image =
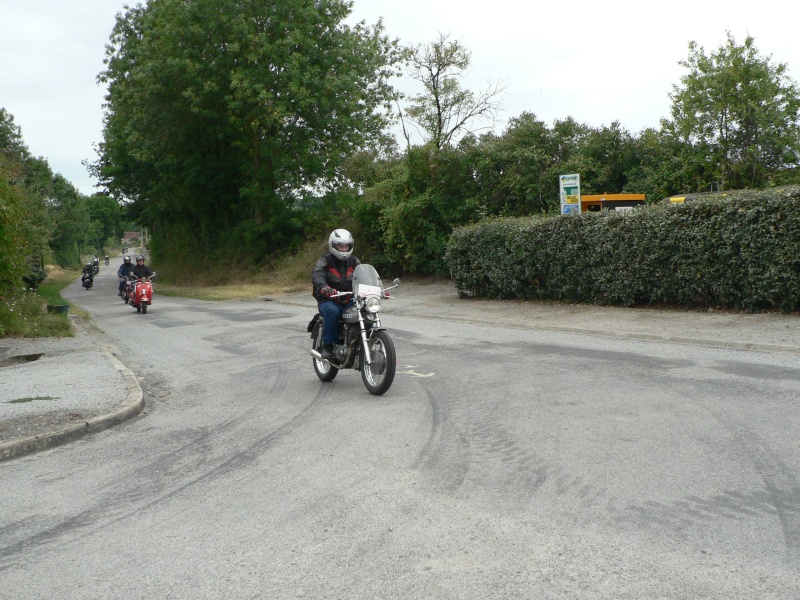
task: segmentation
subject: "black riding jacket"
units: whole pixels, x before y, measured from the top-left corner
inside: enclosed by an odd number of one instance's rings
[[[318,260],[312,272],[313,297],[319,302],[328,299],[320,292],[323,288],[330,287],[342,292],[352,291],[352,278],[355,267],[361,264],[358,258],[352,255],[345,260],[338,259],[329,251]],[[347,296],[340,299],[333,298],[334,301],[349,302],[353,296]]]
[[[136,264],[133,268],[131,272],[138,278],[144,278],[151,277],[153,272],[148,266],[144,265],[140,265]]]

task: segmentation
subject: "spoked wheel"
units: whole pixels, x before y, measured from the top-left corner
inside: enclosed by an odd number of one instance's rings
[[[367,364],[364,355],[364,348],[360,359],[362,380],[370,393],[374,395],[381,395],[389,389],[394,379],[396,368],[396,357],[394,345],[387,332],[382,329],[373,333],[368,342],[372,364]]]
[[[329,361],[312,358],[314,369],[319,379],[324,382],[331,382],[337,375],[339,370],[331,365]],[[316,335],[313,340],[312,348],[320,352],[322,351],[322,327],[318,325],[316,328]]]

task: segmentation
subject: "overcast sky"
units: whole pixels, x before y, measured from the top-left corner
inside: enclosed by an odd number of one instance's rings
[[[445,32],[471,51],[473,64],[466,83],[475,90],[487,88],[487,82],[506,82],[504,119],[530,111],[547,123],[570,116],[592,126],[610,125],[615,120],[633,134],[658,124],[669,112],[669,93],[685,71],[677,63],[688,56],[688,41],[697,41],[709,54],[722,44],[729,29],[740,45],[750,33],[762,56],[772,55],[773,62],[787,63],[793,80],[800,81],[800,38],[797,34],[800,6],[791,0],[763,0],[753,3],[712,0],[672,0],[668,2],[570,0],[542,3],[530,0],[355,0],[353,19],[374,23],[382,16],[386,33],[406,44],[425,44]],[[0,105],[13,115],[32,154],[46,158],[54,172],[60,173],[86,195],[97,191],[81,161],[97,159],[93,146],[101,140],[103,89],[96,82],[115,17],[126,2],[115,0],[0,0]]]

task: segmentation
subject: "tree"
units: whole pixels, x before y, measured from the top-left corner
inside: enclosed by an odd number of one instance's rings
[[[22,283],[22,276],[27,272],[30,253],[30,240],[26,230],[26,224],[29,220],[27,195],[21,183],[20,171],[22,167],[21,163],[12,159],[7,153],[0,151],[0,298],[9,290],[20,287]]]
[[[279,3],[266,0],[162,0],[128,9],[117,18],[101,79],[108,84],[104,137],[95,171],[113,196],[129,198],[135,206],[131,212],[153,231],[154,249],[162,258],[191,246],[227,258],[261,258],[274,253],[274,246],[286,247],[301,231],[294,205],[305,193],[337,185],[343,160],[379,136],[386,122],[396,45],[382,34],[382,25],[344,24],[352,5],[348,0],[285,0]]]
[[[21,129],[14,121],[14,117],[4,108],[0,108],[0,151],[15,160],[23,160],[29,156],[29,151],[22,138]]]
[[[582,193],[591,194],[634,192],[640,191],[628,187],[628,173],[637,163],[637,157],[634,149],[632,136],[628,131],[622,128],[619,122],[615,120],[610,127],[606,126],[591,129],[587,135],[582,145],[581,154],[584,160],[584,166],[580,169]]]
[[[18,284],[19,269],[27,274],[34,262],[38,265],[48,249],[48,241],[54,225],[54,220],[47,202],[47,194],[52,183],[52,173],[44,160],[33,158],[23,140],[21,128],[14,123],[14,117],[4,109],[0,109],[0,264],[5,265],[0,270],[0,286]]]
[[[479,131],[478,123],[488,121],[494,126],[497,113],[500,109],[504,86],[498,83],[490,84],[486,90],[477,93],[463,88],[460,81],[471,63],[471,54],[459,41],[449,41],[449,35],[440,33],[435,41],[424,46],[410,46],[405,48],[403,56],[408,68],[410,77],[423,85],[424,91],[411,98],[406,114],[410,120],[420,127],[434,147],[438,149],[450,145],[466,134]],[[410,135],[405,131],[406,140],[410,146]]]
[[[74,186],[59,173],[51,178],[51,185],[47,192],[47,203],[55,224],[50,239],[50,247],[57,263],[62,266],[76,267],[80,265],[84,256],[90,252],[95,252],[96,226],[91,220],[87,198],[78,192]],[[46,161],[42,161],[41,169],[45,172],[50,172]]]
[[[679,140],[698,150],[690,152],[693,157],[699,153],[706,156],[706,184],[724,188],[761,187],[768,185],[777,172],[795,167],[800,163],[800,93],[796,84],[788,77],[786,64],[772,62],[771,57],[760,57],[752,37],[748,36],[743,45],[738,45],[729,31],[726,42],[708,56],[694,41],[689,44],[689,57],[679,63],[690,71],[681,78],[681,86],[673,85],[671,119],[661,125]]]
[[[109,239],[113,239],[117,240],[121,237],[123,232],[122,225],[122,210],[118,202],[111,197],[100,194],[95,194],[87,199],[90,219],[93,224],[96,235],[92,242],[93,247],[96,249],[97,254],[104,254],[104,248]]]

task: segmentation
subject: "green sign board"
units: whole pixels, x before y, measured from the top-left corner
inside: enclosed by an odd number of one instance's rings
[[[580,174],[567,174],[559,176],[561,214],[579,214],[581,210],[580,203]]]

